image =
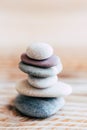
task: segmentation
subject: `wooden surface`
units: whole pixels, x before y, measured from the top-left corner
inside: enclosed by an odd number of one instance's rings
[[[56,130],[62,130],[60,129],[67,130],[87,130],[87,81],[85,80],[70,79],[66,80],[62,80],[72,85],[73,91],[72,95],[68,96],[66,99],[66,105],[59,111],[53,116],[49,118],[45,119],[38,119],[26,117],[24,116],[16,110],[13,104],[13,102],[17,94],[16,90],[15,89],[15,82],[1,82],[0,85],[0,130],[17,130],[21,129],[28,130],[32,130],[36,129],[41,130],[45,130],[49,129]]]

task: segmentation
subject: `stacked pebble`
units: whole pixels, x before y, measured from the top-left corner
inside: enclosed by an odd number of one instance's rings
[[[45,118],[50,116],[54,114],[60,109],[64,106],[65,102],[63,97],[69,95],[72,91],[71,87],[68,85],[59,81],[58,82],[57,74],[59,74],[62,70],[62,65],[60,60],[59,57],[53,54],[53,50],[51,46],[45,43],[36,43],[29,45],[29,46],[24,54],[21,55],[21,61],[19,64],[19,68],[24,72],[28,74],[28,79],[25,79],[21,81],[18,83],[17,84],[16,88],[20,95],[17,96],[15,101],[15,105],[17,109],[25,115],[33,117],[41,118]]]

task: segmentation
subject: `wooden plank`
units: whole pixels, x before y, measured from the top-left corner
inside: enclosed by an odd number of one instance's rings
[[[17,94],[17,93],[15,90],[15,83],[9,83],[11,82],[5,83],[1,83],[0,87],[2,85],[5,87],[1,87],[0,88],[1,89],[0,94],[0,129],[13,129],[17,130],[20,129],[37,129],[41,130],[50,128],[51,129],[65,129],[70,130],[74,129],[79,130],[86,130],[87,128],[87,96],[85,95],[87,91],[87,88],[86,83],[83,88],[83,84],[75,83],[74,80],[68,81],[70,80],[67,81],[70,82],[72,81],[73,85],[72,86],[74,91],[73,92],[71,96],[66,97],[66,105],[58,112],[53,116],[49,118],[45,119],[37,119],[24,116],[18,112],[15,108],[13,104],[13,100],[14,100]],[[80,90],[82,90],[82,88],[85,90],[79,93],[77,92]]]

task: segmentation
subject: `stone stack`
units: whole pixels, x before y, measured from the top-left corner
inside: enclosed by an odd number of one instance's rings
[[[21,62],[19,63],[19,67],[23,72],[28,74],[28,78],[26,79],[24,79],[17,83],[16,88],[19,94],[16,98],[15,101],[15,105],[18,110],[25,115],[28,116],[39,118],[45,118],[50,116],[54,114],[60,109],[64,106],[65,102],[63,97],[68,95],[72,92],[72,88],[68,85],[59,81],[57,77],[57,73],[58,75],[62,70],[62,65],[60,60],[59,57],[54,54],[53,55],[53,50],[51,46],[45,43],[34,43],[30,45],[29,45],[27,49],[26,48],[26,53],[25,53],[21,55]]]

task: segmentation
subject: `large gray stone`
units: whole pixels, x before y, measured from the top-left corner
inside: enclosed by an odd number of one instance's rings
[[[28,116],[39,118],[46,118],[56,113],[60,109],[64,106],[65,102],[63,98],[39,98],[29,97],[21,95],[19,95],[15,100],[15,105],[18,110],[25,115]]]

